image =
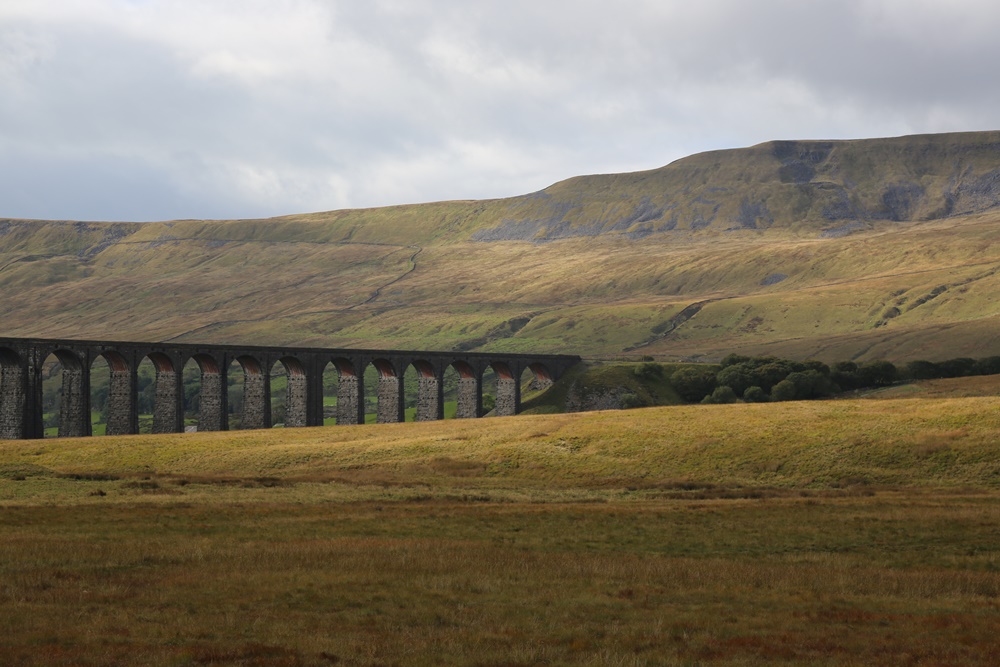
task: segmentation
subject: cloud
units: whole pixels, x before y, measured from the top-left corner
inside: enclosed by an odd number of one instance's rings
[[[375,0],[368,2],[305,0],[43,0],[0,4],[0,216],[145,220],[181,217],[255,217],[309,211],[447,199],[488,198],[530,192],[572,175],[652,168],[700,150],[748,145],[774,138],[841,138],[996,128],[1000,91],[993,68],[1000,57],[1000,8],[982,0],[846,0],[841,2],[626,0],[527,1]]]

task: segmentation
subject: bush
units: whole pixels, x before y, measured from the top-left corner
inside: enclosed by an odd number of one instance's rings
[[[938,366],[941,371],[940,377],[946,377],[948,378],[969,376],[974,374],[974,371],[977,361],[971,358],[954,358],[939,363]]]
[[[724,368],[734,365],[749,362],[751,358],[747,356],[731,353],[722,359],[720,362],[721,367]]]
[[[705,404],[730,404],[738,401],[737,395],[731,387],[727,386],[718,386],[710,396],[706,396],[701,402]]]
[[[832,383],[829,378],[814,370],[808,370],[803,372],[797,372],[789,374],[786,380],[792,383],[795,387],[795,399],[800,400],[805,400],[825,397],[831,394],[833,390]]]
[[[635,408],[646,407],[647,404],[641,397],[634,393],[625,393],[620,399],[620,405],[622,409],[631,409]]]
[[[770,399],[762,388],[758,386],[751,386],[743,393],[743,400],[748,403],[757,403],[766,402]]]
[[[796,400],[797,396],[797,387],[793,381],[786,379],[776,384],[772,389],[771,398],[774,401],[787,401]]]
[[[1000,356],[994,356],[980,359],[976,362],[975,369],[975,373],[978,375],[987,375],[1000,374]]]
[[[633,372],[639,379],[646,381],[655,381],[663,378],[664,370],[662,365],[655,363],[643,363],[635,368]]]
[[[670,384],[685,401],[692,403],[698,402],[711,393],[716,386],[716,378],[713,370],[705,368],[683,368],[674,372],[670,377]]]
[[[896,367],[890,362],[881,360],[866,363],[858,368],[857,374],[862,387],[882,387],[891,385],[896,381],[898,374]]]
[[[718,386],[726,386],[731,387],[734,392],[741,394],[745,392],[747,388],[756,384],[760,384],[751,369],[744,363],[731,365],[720,370],[716,376],[716,381]]]
[[[923,360],[916,360],[908,363],[905,368],[905,374],[909,379],[918,380],[934,379],[942,377],[941,370],[937,364]]]

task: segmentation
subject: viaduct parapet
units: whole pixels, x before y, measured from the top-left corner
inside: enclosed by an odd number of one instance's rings
[[[155,367],[154,433],[171,433],[184,431],[184,396],[183,369],[193,359],[200,373],[199,431],[229,430],[228,372],[232,363],[237,362],[243,373],[241,429],[271,427],[271,369],[279,362],[288,374],[285,427],[321,426],[324,422],[323,397],[323,373],[331,366],[338,375],[336,424],[359,424],[365,421],[365,371],[370,364],[377,370],[377,422],[383,423],[404,421],[404,374],[411,365],[417,372],[417,421],[439,420],[444,418],[444,373],[451,367],[459,373],[457,418],[483,417],[483,374],[492,367],[497,376],[495,416],[516,415],[520,410],[522,373],[530,368],[538,385],[550,384],[581,359],[575,356],[307,348],[0,338],[0,439],[31,439],[44,437],[43,410],[43,363],[54,354],[61,367],[59,437],[91,436],[91,366],[103,357],[110,370],[107,422],[107,435],[138,434],[138,367],[147,358]]]

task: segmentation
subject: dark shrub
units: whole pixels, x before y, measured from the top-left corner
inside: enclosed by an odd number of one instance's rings
[[[910,361],[906,366],[904,373],[907,378],[915,380],[935,379],[941,377],[941,370],[938,365],[932,362],[923,360]]]
[[[975,371],[977,375],[987,375],[1000,374],[1000,356],[994,356],[980,359],[976,362]]]
[[[797,388],[794,382],[786,379],[776,384],[772,389],[771,398],[772,401],[788,401],[795,400],[797,396]]]
[[[759,383],[752,369],[746,364],[742,363],[723,368],[716,376],[716,381],[719,386],[729,386],[732,390],[738,394],[742,394],[749,387]]]
[[[670,384],[684,400],[693,403],[700,402],[703,398],[711,393],[716,386],[715,372],[711,369],[683,368],[674,372],[670,377]]]
[[[758,386],[751,386],[743,393],[743,401],[750,403],[757,403],[766,402],[769,400],[768,396],[762,388]]]
[[[858,370],[858,376],[862,387],[879,387],[888,386],[892,384],[896,381],[898,373],[896,367],[890,362],[881,360],[864,363]]]
[[[727,386],[720,386],[715,389],[711,395],[704,398],[702,403],[709,404],[730,404],[738,401],[737,395],[731,387]]]
[[[735,353],[731,353],[721,360],[720,364],[723,368],[734,365],[748,362],[751,358],[747,356],[739,355]]]
[[[654,381],[663,377],[664,369],[662,365],[654,363],[643,363],[635,368],[633,372],[639,378],[646,381]]]
[[[944,377],[948,378],[955,377],[963,377],[973,375],[976,364],[976,360],[969,358],[955,358],[938,363],[941,373],[940,377]]]
[[[805,371],[792,373],[785,379],[794,385],[796,390],[795,395],[795,399],[802,400],[821,398],[830,395],[833,390],[832,383],[829,378],[815,370],[809,370]]]

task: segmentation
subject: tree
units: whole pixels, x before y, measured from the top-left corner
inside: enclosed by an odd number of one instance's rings
[[[976,364],[976,360],[969,358],[954,358],[939,363],[938,365],[941,370],[941,377],[963,377],[973,375]]]
[[[769,400],[768,396],[762,388],[758,386],[751,386],[743,393],[743,400],[748,403],[757,403],[766,402]]]
[[[976,362],[975,371],[977,375],[987,375],[1000,374],[1000,356],[990,356],[992,357],[981,358]]]
[[[724,368],[734,365],[748,362],[751,358],[747,356],[739,355],[735,353],[731,353],[721,360],[720,365]]]
[[[680,368],[670,376],[670,384],[684,400],[691,403],[700,402],[703,398],[711,393],[716,386],[716,375],[713,370],[706,368],[689,368]]]
[[[656,363],[646,362],[648,363],[643,363],[636,367],[633,372],[639,379],[646,381],[655,381],[662,378],[664,373],[664,369],[662,365]]]
[[[896,367],[890,362],[882,360],[878,360],[864,363],[858,370],[858,376],[862,387],[879,387],[888,386],[892,384],[896,381],[898,374]]]
[[[795,383],[787,379],[778,383],[773,387],[771,395],[772,401],[788,401],[795,400],[797,396],[797,389]]]
[[[785,381],[791,382],[795,388],[795,398],[799,400],[805,400],[819,398],[827,396],[832,392],[832,383],[827,377],[815,370],[802,371],[789,374]]]
[[[718,386],[710,396],[706,396],[701,402],[705,404],[730,404],[738,401],[737,395],[730,386]]]
[[[735,392],[740,395],[744,393],[747,388],[756,384],[761,384],[751,369],[745,364],[741,363],[723,368],[716,376],[716,382],[718,386],[729,386]]]
[[[941,370],[938,365],[932,362],[924,360],[916,360],[908,363],[905,368],[905,376],[914,380],[921,380],[932,379],[941,377]]]

